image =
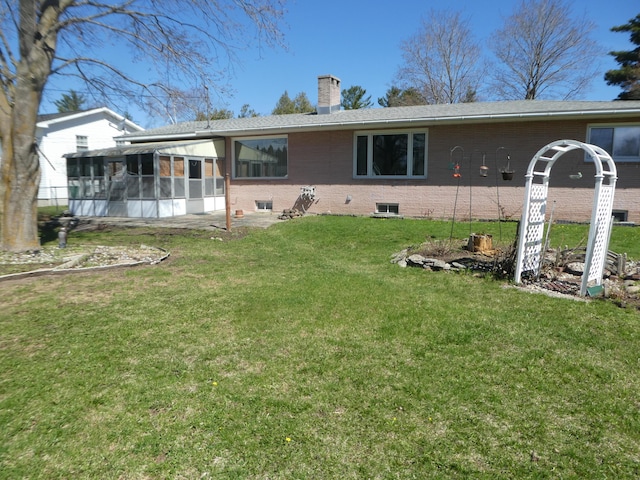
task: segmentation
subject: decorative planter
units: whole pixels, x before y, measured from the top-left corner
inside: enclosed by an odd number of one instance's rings
[[[243,210],[236,210],[235,214],[236,218],[243,218],[244,216]]]
[[[514,171],[508,171],[506,170],[501,172],[503,180],[508,181],[514,180],[513,179]]]

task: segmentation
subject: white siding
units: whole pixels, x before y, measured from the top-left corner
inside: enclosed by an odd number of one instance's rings
[[[103,109],[98,109],[94,111],[88,111],[86,115],[76,114],[69,118],[63,118],[49,122],[46,128],[38,128],[36,134],[40,151],[41,179],[38,200],[39,205],[64,205],[68,204],[66,161],[63,154],[76,152],[77,143],[76,139],[78,135],[87,137],[89,150],[113,147],[117,146],[114,138],[134,130],[118,130],[120,121]]]

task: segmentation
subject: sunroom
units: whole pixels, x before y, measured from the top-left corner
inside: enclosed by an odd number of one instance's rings
[[[111,216],[145,218],[157,218],[200,213],[225,209],[224,154],[224,140],[208,140],[199,142],[128,145],[105,149],[66,154],[69,198],[69,208],[73,214],[81,216]]]

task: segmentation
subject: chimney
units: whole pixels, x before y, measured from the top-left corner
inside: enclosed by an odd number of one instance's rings
[[[318,99],[317,114],[329,114],[340,110],[341,98],[340,79],[332,75],[322,75],[318,77]]]

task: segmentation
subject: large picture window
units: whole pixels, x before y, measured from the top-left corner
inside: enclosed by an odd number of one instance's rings
[[[234,139],[233,145],[234,165],[234,174],[235,178],[286,178],[288,173],[287,169],[288,161],[288,137],[261,137],[255,138]]]
[[[608,125],[604,126],[593,126],[589,127],[588,138],[588,142],[601,147],[611,155],[615,162],[640,162],[640,125]]]
[[[426,178],[427,150],[427,135],[426,131],[414,132],[356,132],[354,144],[354,171],[355,177],[377,178],[382,177],[399,177],[404,178],[409,177]]]

